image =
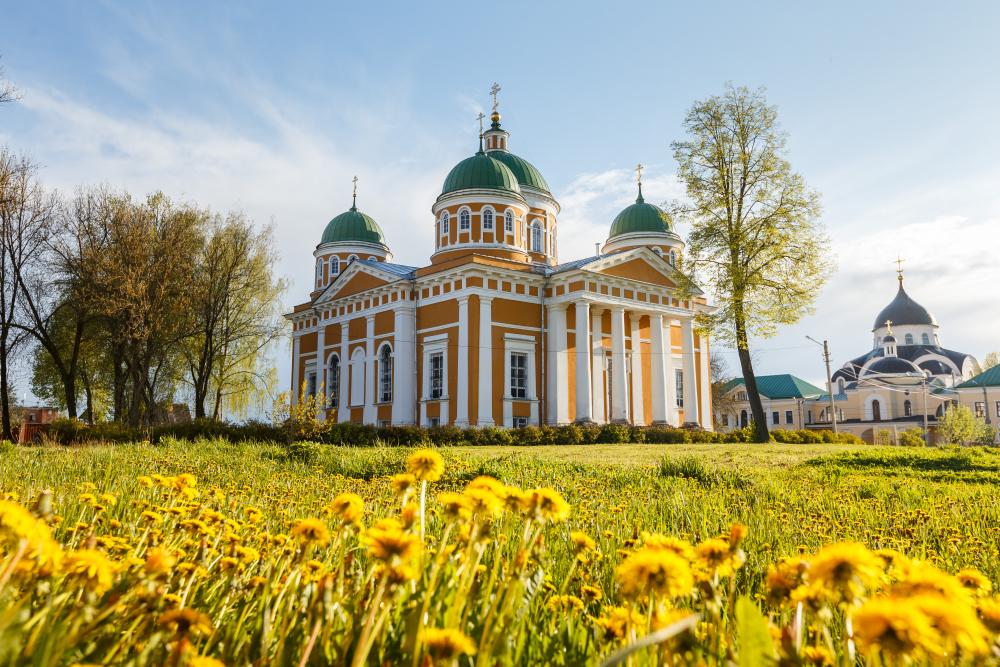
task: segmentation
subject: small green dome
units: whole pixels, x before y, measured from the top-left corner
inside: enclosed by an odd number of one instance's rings
[[[510,168],[500,161],[480,152],[474,156],[462,161],[451,170],[444,183],[442,194],[458,190],[472,188],[490,188],[512,192],[520,194],[517,178]]]
[[[645,203],[641,193],[641,184],[639,194],[635,204],[629,206],[619,213],[612,225],[609,238],[625,234],[640,232],[662,233],[671,232],[669,223],[662,216],[664,211],[653,205]]]
[[[550,192],[548,186],[545,180],[537,169],[525,160],[515,155],[508,152],[497,151],[490,153],[490,156],[506,165],[513,173],[516,177],[519,185],[532,187],[546,192]]]
[[[352,206],[350,210],[337,216],[329,222],[323,233],[321,244],[336,242],[365,242],[386,245],[383,233],[377,223],[369,216],[359,211],[356,206]]]

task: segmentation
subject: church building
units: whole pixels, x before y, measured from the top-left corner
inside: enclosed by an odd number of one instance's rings
[[[286,316],[293,328],[292,401],[314,396],[323,409],[319,418],[376,425],[512,427],[567,424],[712,425],[708,340],[694,333],[696,314],[713,310],[700,292],[687,301],[678,290],[676,263],[685,246],[657,206],[644,202],[639,179],[637,200],[615,217],[600,255],[567,262],[559,262],[559,205],[538,169],[512,153],[495,104],[489,128],[480,135],[480,150],[451,169],[431,207],[434,248],[427,267],[394,265],[389,245],[379,225],[355,205],[329,222],[313,254],[316,277],[308,300]]]

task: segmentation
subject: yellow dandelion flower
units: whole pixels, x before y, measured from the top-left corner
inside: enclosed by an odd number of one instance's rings
[[[16,503],[8,501],[0,501],[0,538],[15,544],[22,539],[32,540],[38,536],[39,526],[45,526],[38,519],[34,518],[26,508]]]
[[[470,509],[473,515],[482,518],[486,518],[494,515],[500,510],[502,502],[500,498],[489,489],[478,487],[480,488],[467,488],[462,495],[468,499]]]
[[[303,547],[307,547],[312,545],[325,546],[328,544],[330,537],[329,530],[326,524],[321,520],[317,518],[304,518],[297,521],[291,532],[291,537],[298,538]]]
[[[596,543],[585,532],[575,531],[570,533],[570,539],[573,545],[574,553],[578,559],[584,560],[586,553],[592,550],[596,547]]]
[[[408,503],[402,510],[400,514],[400,519],[402,524],[405,529],[409,529],[419,521],[420,515],[420,511],[419,506],[415,503]]]
[[[475,489],[482,489],[490,492],[498,498],[502,500],[505,496],[507,487],[496,479],[488,476],[479,476],[474,479],[467,485],[465,490],[468,491]]]
[[[741,524],[732,524],[730,530],[730,534],[728,538],[731,550],[735,550],[748,534],[748,530],[747,527]]]
[[[514,513],[528,509],[530,506],[530,495],[525,493],[517,487],[513,486],[506,486],[504,489],[503,501],[504,501],[504,510]]]
[[[174,487],[179,490],[186,488],[191,488],[197,486],[197,479],[193,474],[185,473],[174,478]]]
[[[587,585],[583,585],[580,590],[580,594],[586,602],[595,602],[603,599],[603,594],[600,588]]]
[[[419,634],[419,640],[427,647],[433,658],[433,665],[451,665],[463,654],[471,656],[476,654],[476,644],[459,630],[448,628],[428,628]]]
[[[815,667],[820,667],[831,666],[835,664],[835,656],[827,649],[822,647],[804,646],[801,654],[804,662]]]
[[[865,591],[877,587],[882,581],[882,561],[862,544],[848,542],[842,542],[826,546],[812,558],[809,570],[809,580],[838,594],[840,600],[849,602],[862,597]]]
[[[567,518],[571,510],[570,506],[556,490],[549,488],[533,489],[530,493],[528,514],[536,520],[542,522],[550,521],[557,523]]]
[[[407,473],[401,473],[391,477],[391,485],[397,498],[404,498],[416,483],[416,478],[414,475]]]
[[[263,512],[257,508],[251,507],[246,510],[247,522],[251,524],[255,524],[259,522],[263,517]]]
[[[450,520],[464,520],[471,517],[471,503],[469,498],[465,495],[451,492],[443,492],[438,494],[437,501],[443,506],[443,515]]]
[[[981,658],[987,656],[990,652],[988,632],[972,607],[963,602],[944,598],[940,595],[930,594],[908,598],[905,603],[922,612],[930,621],[931,626],[940,633],[946,655],[955,655],[957,648],[964,656]]]
[[[226,667],[224,663],[214,658],[203,656],[195,656],[190,658],[187,663],[187,667]]]
[[[218,563],[220,568],[225,572],[232,572],[234,571],[239,572],[243,571],[244,567],[242,563],[237,558],[231,557],[222,557]]]
[[[644,616],[636,611],[627,609],[623,607],[604,608],[604,616],[595,620],[595,624],[604,631],[604,640],[624,639],[629,628],[635,629],[638,635],[645,632],[646,620]]]
[[[319,561],[315,560],[308,560],[303,569],[307,577],[312,580],[317,580],[322,577],[326,569],[325,565]]]
[[[418,480],[431,482],[439,480],[444,470],[444,461],[440,454],[430,449],[423,449],[411,454],[407,462],[408,473],[412,474]]]
[[[85,549],[68,554],[64,568],[67,578],[82,586],[89,591],[100,594],[109,589],[112,585],[117,566],[99,551],[91,549]]]
[[[140,515],[141,520],[150,524],[159,524],[163,522],[163,516],[155,512],[149,511],[143,511]]]
[[[687,560],[692,560],[694,557],[694,548],[686,541],[676,537],[657,534],[651,534],[647,532],[643,532],[641,536],[645,547],[652,549],[671,551],[675,553],[679,556]]]
[[[144,567],[146,573],[155,576],[169,571],[175,564],[176,560],[169,552],[164,549],[156,547],[151,549],[147,552]]]
[[[550,611],[575,611],[582,610],[585,606],[582,600],[572,595],[558,595],[552,597],[547,601],[546,605]]]
[[[989,594],[992,590],[992,583],[987,577],[974,568],[966,568],[956,573],[955,577],[965,588],[969,590],[976,596],[983,596]]]
[[[353,493],[345,493],[335,497],[328,506],[332,514],[341,520],[342,525],[348,525],[357,523],[361,518],[364,512],[364,503],[361,497]]]
[[[152,478],[154,485],[162,487],[171,486],[173,485],[174,478],[162,476],[157,474],[153,474]]]
[[[390,518],[381,520],[366,531],[363,540],[367,546],[369,554],[378,560],[392,564],[403,563],[416,556],[419,551],[419,537],[404,532],[398,521]]]
[[[182,599],[179,595],[168,593],[163,595],[163,600],[166,606],[171,607],[176,607],[180,605]]]
[[[768,604],[775,607],[783,605],[789,601],[792,592],[803,583],[803,577],[809,566],[808,562],[799,557],[790,557],[770,566],[766,579]]]
[[[739,555],[731,550],[729,542],[722,539],[715,538],[706,540],[695,547],[695,555],[694,562],[698,567],[711,574],[717,574],[722,577],[731,576],[734,571],[742,566],[742,560]]]
[[[652,593],[660,597],[671,599],[688,594],[694,583],[690,564],[673,552],[644,548],[631,554],[618,566],[617,575],[622,584],[622,592],[627,596],[634,599],[645,597]]]
[[[78,501],[92,506],[97,503],[97,498],[94,494],[86,493],[82,494],[78,497]]]
[[[244,546],[237,546],[232,551],[245,563],[249,564],[257,561],[260,557],[260,552],[253,548]]]
[[[985,599],[981,600],[977,604],[980,618],[989,630],[994,633],[1000,633],[1000,601],[996,598]]]
[[[383,565],[378,568],[377,575],[385,575],[387,586],[391,589],[418,578],[418,573],[416,569],[409,565],[405,564],[400,564],[393,566]]]
[[[890,590],[890,594],[902,597],[909,597],[924,594],[937,594],[947,598],[966,600],[970,598],[970,591],[955,577],[939,570],[930,564],[918,561],[908,561],[899,565],[894,572],[896,579]]]
[[[107,506],[113,506],[117,504],[117,499],[114,495],[107,493],[101,494],[100,498],[101,502]]]
[[[670,609],[665,611],[658,611],[651,617],[651,630],[655,631],[671,625],[692,615],[691,610],[679,609]]]
[[[941,652],[940,639],[937,632],[931,627],[930,619],[919,609],[910,604],[908,599],[888,597],[880,597],[871,599],[854,612],[852,622],[855,640],[861,653],[884,653],[893,661],[913,660],[928,656],[938,656]]]
[[[161,615],[157,622],[160,626],[169,628],[175,631],[178,636],[197,635],[211,635],[214,629],[211,618],[204,614],[191,608],[185,608],[168,611]]]

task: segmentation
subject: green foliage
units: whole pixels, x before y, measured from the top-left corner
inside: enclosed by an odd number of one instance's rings
[[[937,421],[937,435],[944,443],[951,444],[978,443],[992,443],[995,438],[995,433],[992,428],[985,420],[978,417],[966,405],[950,406]]]
[[[17,444],[9,440],[0,441],[0,457],[4,457],[9,456],[16,452],[18,448]]]
[[[976,484],[1000,484],[1000,450],[989,447],[947,447],[943,448],[892,447],[888,448],[867,448],[808,459],[803,465],[836,476],[842,475],[846,471],[876,475],[883,478],[918,478],[934,482],[962,482]]]
[[[736,601],[735,610],[736,620],[740,638],[739,667],[768,667],[775,663],[775,655],[773,643],[767,622],[758,607],[750,600],[745,597],[741,597]]]
[[[909,447],[922,447],[926,445],[925,436],[925,430],[920,427],[913,427],[903,431],[898,434],[899,444],[900,446]]]

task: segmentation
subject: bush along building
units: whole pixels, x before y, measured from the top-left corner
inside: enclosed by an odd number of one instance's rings
[[[509,151],[509,137],[494,107],[491,126],[480,135],[480,150],[451,169],[431,210],[435,249],[427,267],[393,265],[389,246],[378,224],[355,205],[329,222],[314,253],[316,274],[310,298],[287,315],[293,326],[292,402],[313,398],[323,407],[319,418],[378,425],[520,426],[604,423],[712,427],[708,340],[695,334],[693,324],[697,313],[712,310],[700,292],[688,301],[678,292],[676,263],[685,246],[658,207],[643,201],[640,177],[637,200],[612,221],[609,237],[598,256],[560,263],[558,249],[560,207],[538,169]]]
[[[937,421],[950,406],[965,405],[995,428],[1000,421],[1000,371],[996,367],[981,374],[979,364],[972,355],[942,347],[936,318],[907,294],[900,271],[896,297],[875,318],[871,350],[847,362],[832,374],[831,382],[839,431],[855,434],[867,442],[883,441],[898,442],[900,432],[916,427],[928,429],[931,443],[936,442],[935,429]],[[771,429],[800,428],[827,429],[831,427],[830,388],[820,389],[789,374],[757,378]],[[749,409],[743,379],[735,379],[725,389],[733,407],[729,414],[715,416],[725,431],[747,424]]]

